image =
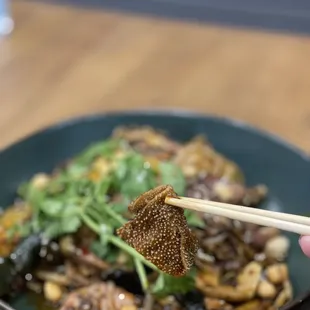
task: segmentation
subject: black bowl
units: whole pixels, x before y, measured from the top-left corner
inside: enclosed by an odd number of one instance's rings
[[[270,188],[269,198],[262,207],[268,209],[305,215],[309,214],[310,196],[310,160],[298,150],[277,138],[253,128],[241,122],[207,116],[196,115],[185,112],[127,112],[87,117],[63,123],[44,130],[12,145],[0,153],[0,206],[6,206],[12,202],[18,185],[40,171],[49,172],[59,163],[71,157],[91,143],[108,137],[116,126],[128,124],[149,125],[165,130],[174,138],[180,141],[185,141],[198,134],[206,134],[215,148],[239,164],[243,170],[249,184],[264,183]],[[288,263],[291,273],[295,294],[299,294],[310,288],[310,260],[304,256],[299,247],[297,235],[288,234],[292,245]],[[30,306],[20,302],[16,304],[17,309],[30,310]]]

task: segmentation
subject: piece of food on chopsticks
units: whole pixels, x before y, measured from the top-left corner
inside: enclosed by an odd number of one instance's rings
[[[165,204],[165,197],[178,197],[170,185],[164,185],[151,190],[143,194],[131,203],[127,209],[136,216],[117,231],[118,235],[147,259],[164,272],[173,276],[183,276],[189,271],[194,262],[195,257],[198,250],[198,241],[196,237],[188,226],[183,209]]]

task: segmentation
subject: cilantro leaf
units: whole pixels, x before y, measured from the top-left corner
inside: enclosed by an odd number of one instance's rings
[[[77,162],[72,162],[74,163],[69,164],[66,170],[66,173],[69,179],[70,178],[76,179],[82,177],[87,172],[88,168],[88,167],[84,165]]]
[[[25,192],[25,198],[28,203],[35,209],[37,209],[39,204],[46,198],[45,192],[36,188],[33,186],[29,185],[27,188],[27,192]]]
[[[98,156],[102,156],[108,158],[112,157],[113,155],[120,146],[120,141],[115,139],[110,139],[108,140],[102,141],[95,143],[87,148],[87,149],[78,156],[76,157],[74,161],[76,164],[85,165],[85,166],[92,162],[92,160]]]
[[[77,231],[81,225],[81,219],[78,215],[73,217],[69,217],[71,218],[68,220],[64,219],[64,218],[57,221],[52,221],[47,223],[46,227],[44,229],[44,235],[49,238],[52,239],[60,236],[66,234],[73,233]]]
[[[113,235],[113,228],[107,225],[103,224],[101,224],[100,227],[100,241],[102,245],[102,246],[106,246],[108,244],[109,240],[109,236]]]
[[[119,214],[123,214],[127,211],[128,205],[126,202],[120,202],[118,203],[114,203],[110,204],[111,206],[111,208],[114,212]]]
[[[103,245],[99,240],[96,240],[92,242],[90,248],[91,252],[92,252],[97,256],[103,259],[104,259],[107,254],[109,249],[108,247]]]
[[[182,171],[181,170],[178,166],[171,162],[161,162],[159,165],[159,169],[161,177],[161,180],[163,184],[168,184],[172,186],[177,194],[181,196],[184,195],[186,186],[186,181]]]
[[[93,194],[95,198],[102,202],[106,202],[106,197],[108,194],[109,188],[111,187],[111,183],[112,181],[111,177],[106,177],[99,182],[95,183],[94,187],[94,191]]]
[[[103,245],[100,240],[97,240],[93,241],[90,247],[90,250],[97,256],[106,261],[114,264],[120,252],[119,249],[109,244]]]
[[[26,199],[27,193],[29,189],[29,182],[25,182],[21,184],[20,185],[17,190],[17,194],[22,198]]]
[[[191,271],[189,274],[182,277],[173,277],[169,275],[162,273],[160,273],[156,281],[152,287],[152,293],[157,296],[159,297],[163,297],[177,293],[184,294],[194,289],[195,289],[195,272]]]
[[[48,216],[54,217],[58,215],[62,212],[64,206],[62,202],[58,200],[47,199],[42,202],[40,207],[41,211],[45,213]]]
[[[144,192],[145,192],[156,186],[156,176],[153,170],[145,165],[145,160],[140,154],[132,152],[118,162],[117,168],[115,172],[114,181],[115,190],[123,195],[129,202]]]
[[[185,211],[184,209],[184,214],[186,217],[188,225],[193,227],[204,228],[205,226],[205,224],[203,220],[199,215],[197,212],[186,209]]]
[[[80,217],[76,215],[77,216],[72,217],[71,216],[69,221],[64,220],[62,223],[62,232],[63,234],[76,232],[79,228],[81,225],[81,219]]]

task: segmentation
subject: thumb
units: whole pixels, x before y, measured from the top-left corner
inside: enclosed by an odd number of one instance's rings
[[[302,250],[304,254],[310,258],[310,236],[301,236],[299,240],[299,243]]]

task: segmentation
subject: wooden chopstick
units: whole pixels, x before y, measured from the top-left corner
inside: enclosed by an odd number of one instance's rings
[[[210,205],[226,209],[233,210],[245,213],[254,214],[281,220],[288,221],[300,224],[309,225],[310,227],[310,218],[308,217],[297,215],[273,211],[254,208],[231,204],[211,201],[192,198],[186,197],[180,197],[180,199],[185,200],[191,201],[199,203],[203,203],[207,205]]]
[[[0,310],[16,310],[10,306],[2,300],[0,298]]]
[[[309,218],[297,215],[280,213],[281,212],[270,211],[227,204],[216,202],[185,197],[175,198],[167,197],[165,201],[167,204],[186,209],[194,210],[200,212],[226,217],[232,219],[264,226],[272,227],[291,232],[303,235],[310,235],[310,223]]]

